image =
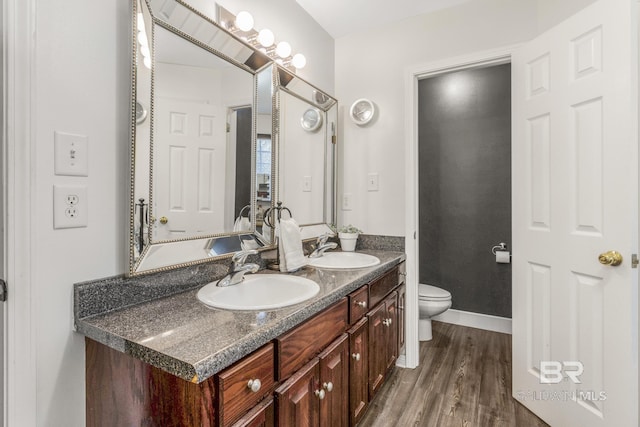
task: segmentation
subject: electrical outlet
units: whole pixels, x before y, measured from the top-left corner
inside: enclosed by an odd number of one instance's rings
[[[74,228],[83,227],[87,227],[88,221],[88,209],[87,186],[68,186],[54,185],[53,188],[54,229]]]
[[[352,210],[351,204],[352,196],[350,193],[344,193],[342,197],[342,209],[343,211],[347,211]]]

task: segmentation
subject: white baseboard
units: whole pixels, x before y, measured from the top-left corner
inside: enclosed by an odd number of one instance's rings
[[[510,334],[512,333],[512,320],[508,318],[451,309],[431,319],[442,322],[492,331]]]
[[[402,355],[399,355],[396,361],[396,366],[403,368],[406,368],[406,358],[405,354],[400,354]]]

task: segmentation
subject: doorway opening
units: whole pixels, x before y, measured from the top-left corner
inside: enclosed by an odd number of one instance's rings
[[[436,319],[510,333],[511,303],[511,263],[497,262],[492,248],[503,244],[510,249],[511,239],[511,67],[509,62],[496,65],[473,67],[441,73],[418,80],[418,166],[419,285],[420,295],[434,289],[423,285],[436,286],[452,294],[452,308],[435,317]]]

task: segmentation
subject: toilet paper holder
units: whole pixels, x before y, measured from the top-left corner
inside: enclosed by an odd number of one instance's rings
[[[492,247],[491,251],[493,255],[496,255],[496,252],[499,251],[507,251],[507,244],[503,242],[500,243]]]

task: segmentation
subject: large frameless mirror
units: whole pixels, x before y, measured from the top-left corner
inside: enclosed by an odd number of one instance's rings
[[[262,212],[272,206],[274,173],[272,140],[274,72],[269,58],[233,36],[209,19],[179,0],[135,0],[132,84],[132,163],[129,274],[133,275],[198,263],[242,249],[262,247],[271,243],[263,230]]]

